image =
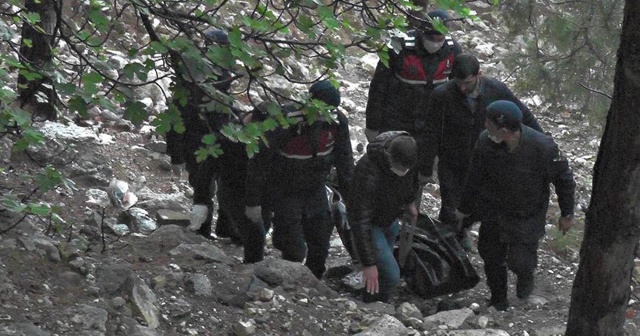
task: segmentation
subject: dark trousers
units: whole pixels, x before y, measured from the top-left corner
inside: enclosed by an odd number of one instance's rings
[[[439,218],[442,223],[451,225],[452,230],[456,231],[460,240],[464,237],[462,229],[471,227],[475,219],[471,217],[466,218],[462,223],[462,227],[458,227],[458,225],[455,214],[455,210],[459,207],[462,195],[462,189],[464,184],[465,174],[464,172],[460,173],[450,169],[442,165],[441,164],[438,170],[438,175],[441,194],[441,209],[439,214]]]
[[[328,256],[331,235],[334,227],[330,217],[326,189],[322,187],[305,195],[279,195],[274,203],[273,234],[273,245],[282,252],[283,259],[291,261],[301,262],[306,258],[305,264],[317,278],[321,278],[325,270],[325,263]]]
[[[194,200],[198,204],[203,204],[207,206],[208,211],[207,216],[205,221],[198,230],[198,233],[208,238],[209,238],[212,231],[212,224],[214,207],[212,198],[216,191],[216,185],[215,181],[218,171],[217,161],[211,157],[202,162],[197,162],[195,155],[192,154],[198,149],[193,143],[185,144],[185,151],[184,156],[185,168],[188,174],[188,181],[191,187],[195,190],[198,186],[206,184],[206,188],[210,188],[207,192],[208,197],[198,200]]]
[[[491,303],[507,303],[508,277],[507,270],[514,272],[518,278],[519,282],[533,281],[535,268],[537,267],[538,260],[537,256],[538,242],[523,244],[525,243],[505,242],[500,238],[500,232],[498,223],[494,221],[483,221],[480,226],[479,234],[478,249],[480,255],[484,262],[484,267],[488,286],[491,292]]]
[[[221,213],[226,219],[226,223],[219,220],[216,224],[216,234],[220,230],[228,230],[225,232],[233,232],[237,231],[242,241],[244,249],[244,263],[255,263],[263,260],[264,253],[266,229],[263,223],[254,223],[245,216],[245,203],[244,178],[236,179],[231,179],[227,177],[219,179],[218,194],[217,194],[219,206]],[[269,207],[263,206],[263,214]]]
[[[439,215],[439,219],[444,223],[454,223],[456,220],[455,211],[460,204],[461,199],[461,195],[465,177],[465,173],[458,173],[442,165],[440,165],[438,169],[438,174],[441,196],[441,209]]]

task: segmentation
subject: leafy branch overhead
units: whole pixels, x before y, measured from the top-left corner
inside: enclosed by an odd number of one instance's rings
[[[282,80],[292,83],[309,84],[325,76],[334,77],[332,71],[338,68],[348,49],[383,53],[390,30],[406,28],[406,15],[413,6],[409,1],[384,0],[367,2],[333,1],[267,1],[238,2],[203,0],[161,1],[135,0],[100,1],[74,1],[46,0],[36,2],[41,6],[52,5],[57,15],[51,48],[54,58],[46,65],[29,64],[20,53],[16,38],[21,25],[29,25],[42,32],[40,14],[29,12],[19,0],[10,0],[1,14],[13,18],[14,26],[0,27],[4,42],[12,52],[3,54],[1,62],[14,64],[28,77],[47,76],[53,80],[53,88],[62,102],[73,112],[84,114],[94,105],[113,111],[124,111],[126,117],[138,124],[146,119],[147,112],[136,96],[136,87],[155,85],[162,89],[166,100],[171,95],[161,83],[163,79],[174,76],[175,67],[183,65],[190,80],[215,77],[216,66],[232,69],[238,82],[233,88],[233,97],[224,97],[210,87],[204,90],[219,104],[230,106],[234,97],[255,106],[261,100],[270,100],[282,103],[288,100],[304,100],[298,92],[286,92],[275,83]],[[205,32],[211,28],[223,29],[229,32],[229,45],[222,46],[206,43]],[[156,120],[156,125],[165,130],[172,118],[161,113]],[[310,67],[302,69],[294,67],[288,60],[302,60]],[[127,55],[118,55],[113,52],[116,47],[128,50]],[[461,1],[449,1],[449,6],[460,6]]]
[[[421,10],[408,0],[342,1],[297,0],[291,1],[159,0],[5,0],[0,6],[0,81],[7,84],[0,88],[0,137],[11,136],[18,150],[42,142],[43,138],[31,124],[35,112],[51,109],[47,119],[57,115],[76,114],[81,118],[89,116],[89,112],[97,108],[121,115],[138,125],[149,120],[159,133],[172,129],[185,132],[176,104],[186,104],[194,92],[179,83],[186,81],[198,85],[197,95],[206,96],[208,113],[231,114],[231,106],[238,105],[248,109],[263,101],[271,101],[268,120],[246,124],[230,124],[223,127],[219,134],[203,137],[206,148],[198,153],[199,159],[222,154],[217,141],[221,136],[246,144],[248,153],[253,154],[265,140],[264,133],[279,126],[287,127],[294,122],[283,117],[280,107],[284,103],[308,101],[307,88],[312,83],[326,77],[339,84],[334,71],[340,68],[347,53],[361,52],[378,53],[385,60],[386,42],[391,34],[407,29],[407,19]],[[11,208],[37,215],[56,212],[25,199],[5,198]],[[230,94],[216,90],[220,68],[231,70],[234,82]],[[229,45],[219,45],[207,40],[206,33],[213,28],[228,31]],[[455,9],[461,18],[472,16],[460,0],[442,0],[437,4]],[[327,111],[327,106],[316,103],[308,104],[307,117],[312,118]],[[152,104],[166,106],[162,109],[151,109],[143,90],[156,90]],[[50,183],[60,184],[62,179],[49,171]],[[442,22],[433,22],[435,28],[444,29]],[[52,187],[41,184],[38,193]],[[17,74],[19,79],[15,88],[11,84]]]

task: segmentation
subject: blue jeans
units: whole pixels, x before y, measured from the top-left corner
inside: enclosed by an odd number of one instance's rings
[[[398,237],[400,228],[398,221],[396,221],[388,227],[384,227],[372,226],[372,233],[373,241],[377,254],[377,260],[376,264],[378,272],[379,290],[378,294],[369,294],[365,292],[363,299],[364,302],[372,302],[376,301],[389,302],[394,291],[400,280],[400,271],[399,266],[393,254],[394,246]]]

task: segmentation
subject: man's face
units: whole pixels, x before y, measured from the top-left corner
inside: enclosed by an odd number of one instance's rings
[[[468,95],[475,91],[479,81],[478,80],[478,75],[470,75],[464,79],[455,78],[454,81],[458,87],[461,92],[465,95]]]
[[[432,42],[439,43],[443,43],[445,39],[445,36],[440,34],[426,34],[424,35],[425,39],[426,39]]]
[[[410,168],[403,167],[403,166],[393,162],[391,162],[391,171],[396,175],[401,177],[406,175],[410,169]]]
[[[492,121],[488,119],[485,119],[484,125],[487,130],[489,134],[489,138],[495,143],[499,143],[503,142],[503,134],[504,130],[505,129],[501,128]]]

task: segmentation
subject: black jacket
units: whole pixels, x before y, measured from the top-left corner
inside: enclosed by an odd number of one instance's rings
[[[308,124],[304,121],[300,110],[289,107],[283,107],[288,118],[298,118],[300,122],[288,128],[278,128],[265,134],[269,146],[263,145],[255,156],[249,160],[247,172],[247,188],[246,205],[251,206],[261,205],[263,198],[274,192],[291,196],[300,195],[306,195],[325,187],[331,168],[336,167],[339,189],[342,194],[349,188],[353,172],[354,162],[349,133],[348,120],[342,112],[333,109],[332,113],[337,122],[331,121],[321,118],[312,124]]]
[[[428,106],[420,117],[424,118],[424,128],[420,133],[421,156],[420,161],[420,172],[426,176],[431,176],[435,157],[439,156],[439,166],[463,177],[466,172],[472,150],[480,133],[485,129],[484,125],[487,106],[498,100],[506,100],[514,102],[523,113],[523,124],[524,124],[542,133],[542,129],[531,112],[513,93],[505,84],[496,79],[485,76],[480,76],[480,93],[477,99],[477,110],[473,113],[466,96],[461,93],[454,81],[450,81],[436,88],[429,98]]]
[[[194,204],[208,204],[212,202],[213,193],[214,189],[210,187],[220,172],[221,166],[224,160],[230,160],[229,164],[238,161],[246,160],[246,158],[234,158],[235,153],[222,154],[218,157],[208,156],[202,161],[198,160],[196,152],[207,147],[203,142],[203,136],[213,133],[216,137],[216,141],[223,151],[234,146],[220,131],[225,125],[232,123],[240,123],[240,111],[236,109],[211,100],[207,94],[201,86],[206,84],[195,84],[181,79],[175,90],[183,90],[189,93],[186,99],[174,98],[172,104],[179,111],[184,127],[184,133],[179,133],[172,128],[166,133],[167,153],[171,159],[171,164],[180,164],[185,163],[189,178],[189,182],[194,190]]]
[[[375,265],[377,258],[377,252],[374,245],[371,230],[373,226],[386,227],[390,225],[403,214],[404,206],[414,202],[418,188],[417,169],[411,169],[405,176],[399,177],[390,170],[390,164],[385,154],[388,145],[392,139],[400,135],[406,135],[406,132],[387,132],[378,136],[374,142],[369,143],[366,154],[358,161],[355,169],[350,192],[346,200],[348,219],[352,229],[356,253],[364,266]]]
[[[455,56],[461,53],[461,48],[457,42],[449,37],[447,37],[442,48],[433,54],[428,53],[422,46],[414,31],[409,31],[408,35],[393,40],[399,44],[388,50],[389,59],[388,68],[381,60],[378,64],[370,85],[366,110],[366,127],[381,132],[396,130],[405,130],[414,136],[418,127],[416,123],[415,107],[421,97],[430,93],[433,88],[448,81]]]
[[[550,192],[549,183],[554,184],[562,216],[573,215],[574,205],[575,182],[567,160],[561,153],[551,137],[522,125],[520,145],[511,153],[507,152],[505,143],[496,144],[489,139],[487,130],[481,134],[474,150],[459,210],[464,213],[473,213],[480,220],[490,220],[499,222],[501,238],[507,241],[531,243],[541,238],[544,234]]]

